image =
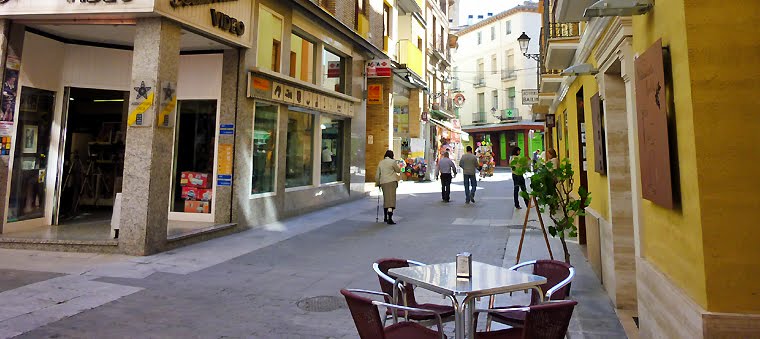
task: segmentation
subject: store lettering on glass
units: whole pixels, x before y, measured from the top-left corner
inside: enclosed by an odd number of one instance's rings
[[[218,28],[224,31],[227,31],[238,36],[244,35],[245,30],[245,25],[243,22],[231,17],[226,14],[219,12],[214,9],[210,9],[211,18],[213,26]]]

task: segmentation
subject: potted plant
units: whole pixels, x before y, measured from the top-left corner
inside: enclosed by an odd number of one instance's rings
[[[532,176],[530,184],[531,193],[521,192],[522,197],[526,199],[531,195],[535,197],[541,214],[548,209],[550,218],[554,221],[554,226],[548,226],[549,233],[554,237],[559,237],[563,247],[565,262],[570,263],[570,256],[565,237],[577,237],[577,230],[576,219],[585,215],[585,209],[591,201],[590,193],[581,186],[578,191],[579,200],[573,196],[574,186],[573,169],[569,159],[565,158],[556,169],[551,163],[541,163]],[[524,167],[523,171],[528,171],[530,165],[529,161],[514,162],[518,167]]]

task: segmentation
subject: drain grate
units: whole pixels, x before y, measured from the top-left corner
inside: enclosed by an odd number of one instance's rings
[[[343,298],[334,296],[318,296],[306,298],[299,300],[296,304],[298,308],[308,312],[328,312],[336,310],[343,308],[347,308],[347,304]]]

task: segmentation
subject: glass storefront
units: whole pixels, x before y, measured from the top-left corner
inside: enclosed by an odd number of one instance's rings
[[[27,87],[23,87],[21,91],[15,145],[7,221],[9,222],[40,218],[45,215],[46,181],[51,129],[52,125],[55,99],[55,93]]]
[[[338,182],[343,180],[343,150],[344,124],[343,120],[335,119],[323,114],[320,119],[320,127],[322,132],[321,147],[321,172],[320,183],[325,183]]]
[[[213,197],[215,148],[217,105],[217,100],[184,100],[179,102],[177,118],[175,149],[172,208],[172,212],[199,213],[210,214]]]
[[[285,187],[288,188],[312,185],[313,181],[312,174],[313,169],[314,139],[314,115],[299,111],[301,109],[294,107],[289,107],[288,118],[287,143],[286,152],[286,182]]]
[[[276,157],[278,119],[279,105],[260,102],[256,102],[253,132],[253,160],[252,183],[251,194],[257,194],[274,192],[275,188],[275,180],[277,156]]]

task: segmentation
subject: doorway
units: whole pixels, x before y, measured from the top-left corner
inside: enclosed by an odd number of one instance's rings
[[[578,133],[578,146],[579,168],[578,170],[580,178],[580,186],[587,190],[588,190],[587,161],[586,152],[586,136],[585,109],[583,89],[582,87],[576,94]],[[586,219],[580,216],[579,221],[578,234],[579,244],[586,244]]]
[[[127,112],[129,93],[124,91],[82,88],[68,88],[63,122],[64,140],[63,164],[60,176],[59,203],[55,223],[59,225],[73,225],[88,226],[109,229],[116,194],[121,192],[123,175]]]

